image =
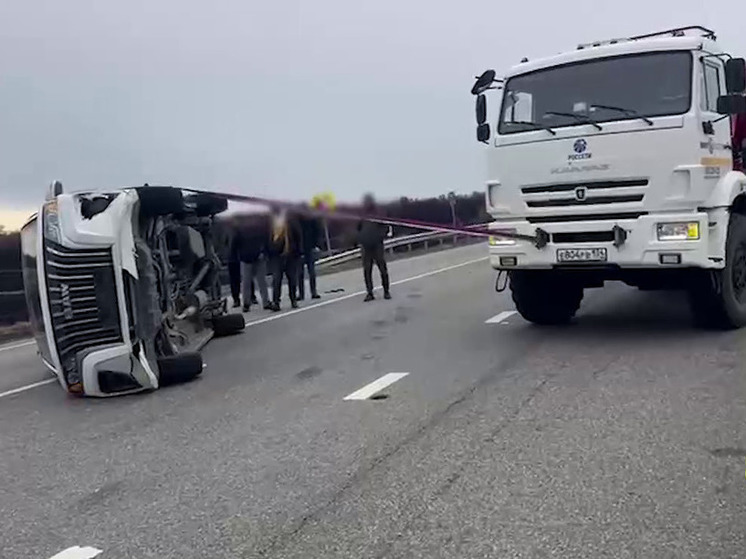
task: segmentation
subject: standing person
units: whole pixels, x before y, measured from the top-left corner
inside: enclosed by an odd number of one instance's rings
[[[317,281],[315,267],[316,250],[318,246],[321,230],[319,219],[309,215],[303,215],[299,218],[302,235],[302,257],[299,263],[298,292],[298,300],[301,301],[305,298],[305,287],[304,268],[308,268],[309,284],[312,299],[320,299],[317,289]]]
[[[228,265],[230,288],[234,308],[240,306],[241,272],[240,274],[241,263],[238,254],[237,246],[238,230],[233,233],[229,254]]]
[[[358,242],[361,247],[364,278],[367,294],[364,300],[366,302],[374,300],[372,273],[373,263],[378,267],[384,292],[384,299],[391,299],[389,276],[385,259],[384,242],[388,229],[386,225],[374,222],[363,218],[358,224]],[[363,198],[363,210],[365,214],[375,215],[377,211],[377,206],[372,195],[368,194]]]
[[[273,216],[272,233],[270,243],[270,250],[273,281],[273,301],[270,308],[275,312],[280,311],[280,304],[283,275],[287,278],[289,298],[292,308],[297,308],[297,291],[298,265],[302,250],[303,239],[299,221],[296,216],[287,214],[285,211],[274,209]]]
[[[236,239],[236,249],[241,266],[243,305],[243,312],[249,312],[252,302],[255,298],[253,291],[255,284],[258,288],[264,309],[270,309],[270,304],[266,277],[267,273],[267,261],[269,238],[269,233],[266,221],[262,220],[259,224],[252,227],[248,230],[239,230]]]

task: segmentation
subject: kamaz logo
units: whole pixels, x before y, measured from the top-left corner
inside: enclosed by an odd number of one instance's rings
[[[576,200],[581,202],[586,200],[587,196],[587,188],[585,187],[577,187],[574,191],[575,198]]]
[[[72,320],[74,316],[71,299],[70,292],[70,288],[68,284],[62,283],[60,286],[60,295],[63,312],[64,317],[68,320]]]
[[[550,174],[555,174],[576,173],[581,172],[602,171],[606,171],[610,169],[610,164],[595,164],[597,165],[590,164],[592,165],[571,166],[554,168],[550,169]]]

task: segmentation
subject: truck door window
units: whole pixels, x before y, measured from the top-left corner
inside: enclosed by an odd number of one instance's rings
[[[704,77],[703,102],[702,109],[711,112],[716,112],[717,108],[717,99],[720,94],[720,70],[718,66],[707,61],[704,65]]]

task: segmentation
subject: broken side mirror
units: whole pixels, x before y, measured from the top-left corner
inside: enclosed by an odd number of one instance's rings
[[[740,94],[729,94],[725,95],[719,96],[717,100],[717,113],[725,115],[733,115],[746,113],[746,97]]]
[[[490,140],[490,126],[486,123],[481,123],[477,128],[477,139],[479,142],[486,143]]]
[[[476,101],[476,116],[477,124],[481,125],[485,123],[487,118],[486,111],[486,96],[483,94],[478,94]]]
[[[728,93],[743,93],[746,89],[746,61],[742,58],[731,58],[725,62],[725,72],[726,88]]]

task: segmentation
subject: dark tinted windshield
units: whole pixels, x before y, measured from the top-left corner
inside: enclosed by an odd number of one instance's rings
[[[688,51],[675,51],[606,58],[552,68],[510,78],[506,83],[499,129],[501,135],[537,129],[541,126],[558,127],[577,125],[585,118],[598,122],[680,114],[687,112],[691,104],[691,73],[692,57]],[[567,113],[564,116],[550,113]]]

